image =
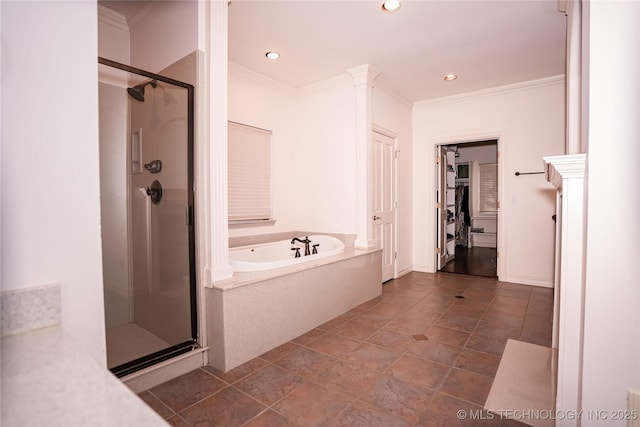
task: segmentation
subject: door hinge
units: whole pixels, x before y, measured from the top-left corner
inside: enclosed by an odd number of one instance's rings
[[[497,208],[500,209],[500,201],[497,201]]]
[[[442,251],[441,248],[436,248],[436,252],[437,254],[441,254]]]
[[[437,203],[436,205],[437,209],[441,209],[442,207],[441,203]]]
[[[394,252],[394,259],[397,259],[397,252]]]
[[[441,163],[441,156],[437,156],[436,159],[436,163],[439,164]]]

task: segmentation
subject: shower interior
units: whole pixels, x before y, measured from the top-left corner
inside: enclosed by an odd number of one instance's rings
[[[118,376],[124,376],[159,362],[195,349],[198,345],[195,273],[195,251],[193,175],[194,97],[193,85],[166,76],[175,76],[189,80],[192,61],[186,56],[157,75],[99,57],[100,145],[101,206],[102,215],[103,269],[108,368]]]

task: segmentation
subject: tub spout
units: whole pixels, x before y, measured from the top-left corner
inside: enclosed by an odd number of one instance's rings
[[[306,256],[311,254],[310,247],[311,246],[309,246],[311,242],[308,237],[307,235],[304,240],[298,239],[300,238],[295,237],[291,240],[291,244],[293,244],[297,241],[298,242],[305,244],[305,251],[304,255]]]

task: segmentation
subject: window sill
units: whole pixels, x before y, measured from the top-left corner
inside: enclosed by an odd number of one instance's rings
[[[229,228],[238,228],[253,227],[269,225],[275,225],[276,221],[275,219],[269,219],[267,220],[241,220],[229,221],[228,224]]]

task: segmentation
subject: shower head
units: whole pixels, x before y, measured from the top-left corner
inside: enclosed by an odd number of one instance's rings
[[[143,83],[127,89],[128,94],[133,98],[138,101],[142,102],[145,100],[144,96],[145,90],[145,86],[151,85],[153,89],[157,87],[157,80],[150,80],[150,81]]]

